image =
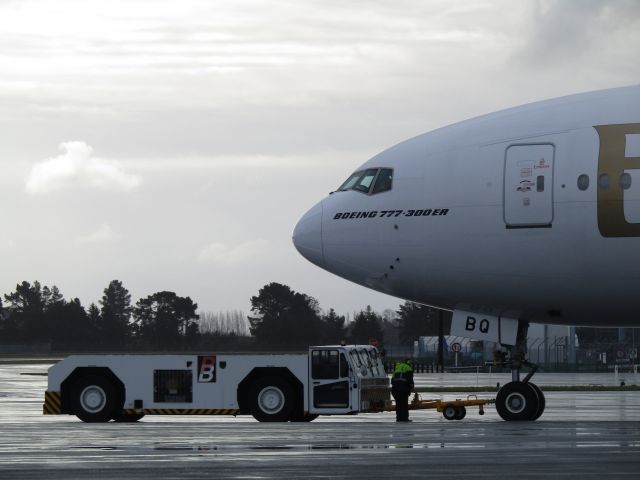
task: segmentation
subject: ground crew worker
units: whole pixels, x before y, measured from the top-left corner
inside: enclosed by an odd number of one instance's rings
[[[412,362],[410,359],[402,362],[398,362],[395,367],[392,379],[392,395],[395,401],[396,407],[396,422],[409,422],[408,401],[409,397],[414,387]]]

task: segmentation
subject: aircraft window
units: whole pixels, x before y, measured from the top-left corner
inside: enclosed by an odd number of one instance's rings
[[[363,173],[364,172],[360,171],[353,174],[342,184],[338,190],[339,191],[344,191],[352,189],[353,187],[362,175]]]
[[[610,184],[610,178],[608,174],[603,174],[599,176],[598,181],[598,186],[603,189],[608,189]]]
[[[377,169],[367,169],[357,183],[353,188],[362,192],[368,193],[372,183],[377,173]]]
[[[577,183],[579,190],[583,191],[589,188],[589,176],[585,174],[581,174],[578,178]]]
[[[373,194],[380,193],[386,191],[391,190],[392,186],[392,179],[393,169],[381,169],[379,174],[377,178],[372,192]]]
[[[393,170],[386,168],[381,169],[368,169],[364,171],[358,171],[351,175],[340,187],[337,191],[357,190],[364,193],[371,193],[373,194],[391,190],[392,186]]]
[[[625,190],[629,189],[631,186],[632,180],[631,175],[627,173],[623,173],[620,177],[619,184],[620,182],[620,187],[621,187]]]

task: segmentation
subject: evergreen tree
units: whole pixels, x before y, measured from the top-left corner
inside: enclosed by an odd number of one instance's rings
[[[4,296],[8,303],[0,328],[3,340],[28,342],[51,341],[69,347],[84,347],[94,335],[86,313],[80,302],[77,298],[67,303],[57,287],[41,286],[39,282],[35,281],[32,286],[28,281],[17,285],[16,291]]]
[[[438,336],[439,322],[439,310],[431,307],[411,302],[407,302],[399,306],[398,315],[396,321],[402,343],[411,343],[416,340],[421,336]],[[444,317],[443,328],[445,335],[450,331],[451,319],[451,312],[445,312]]]
[[[337,344],[346,339],[345,317],[338,315],[332,307],[326,314],[322,315],[321,320],[323,321],[324,325],[323,343],[332,344]]]
[[[100,343],[112,347],[117,347],[124,346],[130,338],[132,329],[130,322],[130,318],[132,309],[131,304],[131,296],[128,291],[119,280],[112,280],[104,291],[104,295],[100,301],[101,309],[99,334],[100,336]]]
[[[42,295],[43,303],[45,310],[55,305],[60,303],[64,303],[64,298],[57,286],[53,285],[52,289],[45,285],[42,289]]]
[[[42,341],[48,339],[48,334],[44,319],[44,305],[41,285],[37,280],[31,285],[28,281],[24,281],[17,285],[15,292],[3,295],[7,303],[5,310],[5,319],[3,323],[3,339],[10,341]]]
[[[319,309],[317,300],[307,295],[293,291],[290,287],[275,282],[266,285],[259,291],[258,295],[251,298],[252,311],[257,315],[249,318],[251,334],[255,336],[258,343],[265,345],[277,346],[281,348],[302,348],[322,341],[322,331],[323,325],[319,315]]]
[[[411,343],[416,340],[421,336],[433,336],[438,334],[437,315],[433,315],[433,309],[427,306],[407,301],[402,305],[399,306],[398,315],[396,321],[401,343]]]
[[[189,297],[179,297],[173,292],[164,291],[156,293],[138,301],[133,311],[137,334],[142,339],[155,346],[162,347],[176,347],[184,340],[192,344],[198,334],[198,325],[196,321],[200,316],[196,314],[197,306]]]
[[[43,320],[43,328],[47,339],[54,342],[58,342],[67,343],[66,336],[71,333],[67,321],[65,308],[67,303],[56,285],[52,287],[42,286]]]
[[[368,305],[365,310],[362,310],[354,316],[354,320],[350,326],[349,331],[349,336],[351,343],[358,344],[368,344],[370,340],[374,339],[381,343],[383,342],[382,317],[377,313]]]
[[[101,315],[99,307],[95,303],[91,303],[87,311],[88,321],[92,332],[93,338],[90,340],[95,344],[98,340],[99,331],[101,324]]]
[[[86,348],[90,346],[95,336],[95,332],[90,324],[88,316],[78,297],[70,301],[58,300],[50,304],[45,313],[45,317],[50,330],[50,334],[49,339],[60,347],[65,348]]]
[[[10,336],[8,332],[9,328],[8,327],[8,322],[7,318],[5,314],[2,298],[0,298],[0,339],[6,339]]]

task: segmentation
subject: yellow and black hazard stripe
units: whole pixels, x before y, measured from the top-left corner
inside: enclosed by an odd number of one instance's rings
[[[61,393],[56,391],[45,391],[45,400],[43,406],[43,414],[61,414]]]
[[[129,415],[137,414],[154,415],[233,415],[237,415],[240,413],[240,409],[125,409],[122,413]]]

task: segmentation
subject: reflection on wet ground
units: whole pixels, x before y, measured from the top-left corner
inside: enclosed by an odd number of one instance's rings
[[[46,365],[6,365],[0,365],[0,478],[97,478],[309,478],[425,478],[493,477],[513,474],[520,478],[561,477],[600,478],[637,477],[640,471],[640,392],[551,392],[547,394],[547,409],[541,420],[533,423],[506,423],[499,418],[493,407],[488,407],[483,417],[471,408],[465,420],[453,422],[430,410],[412,412],[413,424],[396,424],[392,413],[337,417],[322,417],[311,423],[261,424],[248,417],[147,417],[138,424],[84,424],[72,416],[43,416],[41,407],[46,377],[20,374],[44,372]],[[439,376],[439,385],[460,384],[460,374]],[[557,377],[560,384],[575,384],[576,376]],[[433,398],[457,398],[461,394],[433,394]],[[419,375],[420,383],[436,382],[428,375]]]

